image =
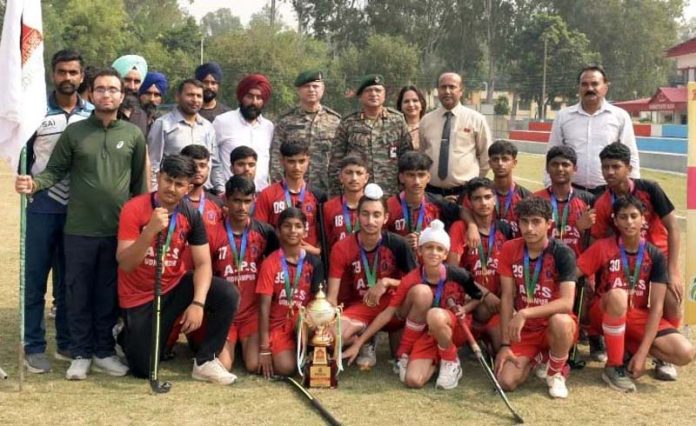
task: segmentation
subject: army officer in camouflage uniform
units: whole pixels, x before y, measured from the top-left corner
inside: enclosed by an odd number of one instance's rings
[[[324,93],[324,74],[318,70],[311,70],[300,73],[295,82],[300,101],[299,105],[283,115],[276,125],[271,146],[271,180],[276,181],[281,181],[283,177],[283,171],[280,165],[280,145],[286,141],[307,141],[310,148],[310,163],[306,179],[313,189],[319,189],[325,192],[329,192],[329,179],[328,172],[331,144],[340,121],[340,114],[327,107],[320,104]]]
[[[361,110],[344,117],[338,127],[331,151],[331,159],[329,167],[329,173],[331,185],[331,192],[334,196],[340,193],[340,187],[338,178],[340,161],[347,153],[356,151],[364,155],[368,160],[368,170],[371,181],[378,184],[387,196],[395,195],[399,192],[397,159],[406,152],[413,149],[409,130],[402,114],[395,110],[384,106],[385,98],[384,77],[372,74],[363,78],[356,92],[361,104]]]

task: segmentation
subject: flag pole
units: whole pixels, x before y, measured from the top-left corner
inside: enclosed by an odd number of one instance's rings
[[[25,248],[26,226],[26,217],[27,195],[22,193],[20,196],[20,252],[19,256],[20,264],[19,289],[19,334],[18,361],[19,383],[19,390],[22,391],[24,379],[24,359],[25,355],[24,348],[25,343],[24,339],[25,317],[25,276],[26,252]],[[26,175],[26,146],[22,148],[20,156],[20,174]]]

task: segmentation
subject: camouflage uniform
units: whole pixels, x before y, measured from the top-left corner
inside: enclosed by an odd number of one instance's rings
[[[280,161],[280,146],[285,141],[307,141],[310,148],[310,163],[306,178],[311,183],[313,188],[319,189],[325,192],[329,192],[329,184],[328,171],[331,146],[337,128],[340,122],[340,114],[322,105],[318,113],[308,113],[298,106],[283,115],[276,125],[271,145],[270,164],[272,181],[281,181],[283,177],[283,171]]]
[[[353,113],[343,118],[336,131],[336,135],[331,150],[331,157],[329,168],[332,195],[340,194],[340,183],[338,178],[340,170],[340,161],[347,153],[356,152],[363,154],[368,159],[367,166],[370,176],[370,181],[378,184],[383,190],[386,196],[396,195],[399,191],[397,159],[406,152],[413,149],[409,130],[402,114],[394,109],[383,107],[381,114],[375,121],[368,120],[361,111]]]

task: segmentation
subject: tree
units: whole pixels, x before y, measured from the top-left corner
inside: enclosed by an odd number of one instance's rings
[[[599,63],[600,55],[591,50],[589,41],[585,35],[577,31],[570,30],[560,16],[541,13],[532,16],[529,21],[516,38],[511,46],[510,56],[513,60],[511,75],[511,82],[522,101],[536,101],[539,108],[537,116],[541,116],[542,108],[558,96],[567,100],[575,97],[577,89],[576,79],[578,70],[589,63]],[[544,60],[544,39],[547,43],[547,72],[546,99],[542,99],[542,79]]]
[[[204,30],[203,33],[211,36],[215,36],[230,33],[237,33],[243,31],[244,28],[239,17],[233,15],[231,10],[227,8],[221,8],[214,12],[207,13],[201,20],[201,26]]]

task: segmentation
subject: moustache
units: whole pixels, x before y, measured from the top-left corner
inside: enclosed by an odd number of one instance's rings
[[[592,91],[589,91],[585,93],[585,97],[586,96],[596,95],[596,92]]]

